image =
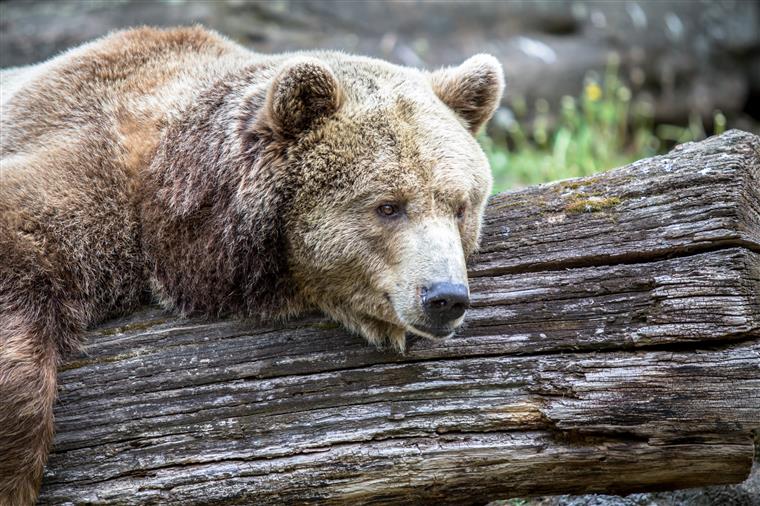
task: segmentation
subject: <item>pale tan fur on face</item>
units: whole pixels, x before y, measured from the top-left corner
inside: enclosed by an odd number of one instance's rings
[[[302,293],[326,312],[377,344],[388,341],[395,347],[403,350],[407,331],[428,337],[427,333],[414,327],[423,320],[420,295],[422,287],[442,280],[467,285],[465,259],[477,246],[481,218],[492,180],[486,158],[469,131],[473,126],[444,104],[433,91],[428,74],[390,67],[381,72],[373,68],[373,76],[338,76],[371,83],[365,94],[353,87],[342,109],[290,150],[290,156],[297,160],[302,173],[289,231],[293,271]],[[402,202],[407,216],[393,223],[383,222],[374,210],[384,202]],[[484,117],[490,116],[496,100],[490,97]],[[464,219],[456,219],[458,208],[465,207]],[[501,95],[501,79],[491,92]],[[360,75],[361,65],[352,67]],[[463,317],[452,324],[458,327]]]

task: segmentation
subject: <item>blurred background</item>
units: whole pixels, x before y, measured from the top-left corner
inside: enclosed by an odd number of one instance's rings
[[[277,0],[257,2],[237,0],[146,0],[32,1],[0,1],[0,66],[5,67],[36,63],[71,47],[119,28],[145,24],[164,26],[199,23],[216,30],[259,52],[278,52],[308,48],[331,48],[378,57],[405,65],[430,68],[457,64],[476,52],[492,52],[503,63],[509,85],[503,104],[481,141],[492,162],[497,191],[551,180],[590,174],[669,150],[673,144],[701,138],[731,128],[760,131],[760,2],[753,0],[728,0],[722,1],[674,0],[586,1],[579,0],[489,1],[401,1]]]
[[[474,53],[489,52],[504,64],[508,85],[504,102],[480,139],[493,165],[497,191],[563,178],[587,175],[666,151],[676,143],[696,140],[731,127],[760,132],[760,1],[652,0],[585,1],[581,0],[487,1],[403,1],[275,0],[264,2],[233,0],[138,0],[40,1],[0,0],[0,67],[32,64],[115,29],[139,25],[169,26],[198,23],[214,29],[258,52],[280,52],[299,49],[328,48],[383,58],[396,63],[430,69],[459,63]],[[627,506],[726,505],[760,505],[760,473],[757,465],[751,479],[738,486],[627,496],[569,496],[527,499],[513,498],[497,502],[503,505]]]

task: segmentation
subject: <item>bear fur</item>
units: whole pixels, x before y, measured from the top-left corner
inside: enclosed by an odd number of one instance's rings
[[[426,279],[442,275],[466,284],[464,258],[476,249],[482,213],[492,183],[487,163],[473,136],[498,106],[504,84],[500,65],[492,56],[477,55],[458,67],[427,72],[337,52],[310,52],[275,55],[255,54],[200,27],[163,30],[145,28],[115,33],[35,66],[2,71],[0,205],[0,505],[34,503],[52,439],[57,366],[67,353],[81,348],[85,328],[154,300],[184,313],[281,319],[317,307],[377,345],[386,342],[402,350],[406,331],[418,333],[420,287]]]

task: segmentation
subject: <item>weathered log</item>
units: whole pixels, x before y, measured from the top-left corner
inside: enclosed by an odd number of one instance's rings
[[[412,340],[405,355],[376,350],[317,315],[282,324],[259,326],[232,320],[214,322],[180,319],[153,308],[94,330],[86,353],[63,366],[55,448],[46,473],[41,503],[226,503],[467,504],[518,495],[584,492],[627,492],[739,482],[749,473],[753,454],[752,431],[760,430],[760,137],[736,131],[598,176],[544,185],[494,197],[487,212],[482,249],[470,266],[473,303],[465,330],[445,341]]]

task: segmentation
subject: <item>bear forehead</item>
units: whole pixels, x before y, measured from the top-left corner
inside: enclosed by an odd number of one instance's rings
[[[351,196],[380,194],[418,194],[422,192],[453,196],[460,199],[469,193],[487,189],[490,175],[486,159],[472,136],[445,107],[429,107],[402,96],[399,100],[373,106],[341,112],[304,138],[294,149],[293,158],[299,160],[300,186],[306,193],[317,194],[326,192],[346,197]]]
[[[481,151],[476,141],[457,115],[437,98],[426,78],[422,79],[414,69],[399,68],[398,72],[384,73],[384,87],[374,88],[368,84],[373,79],[354,80],[343,84],[344,102],[336,113],[312,130],[301,137],[291,149],[293,154],[310,152],[313,156],[331,161],[344,166],[379,158],[411,161],[423,167],[435,161],[447,160],[453,162],[460,160],[466,162],[481,161]],[[411,80],[405,80],[403,71],[411,71]]]

